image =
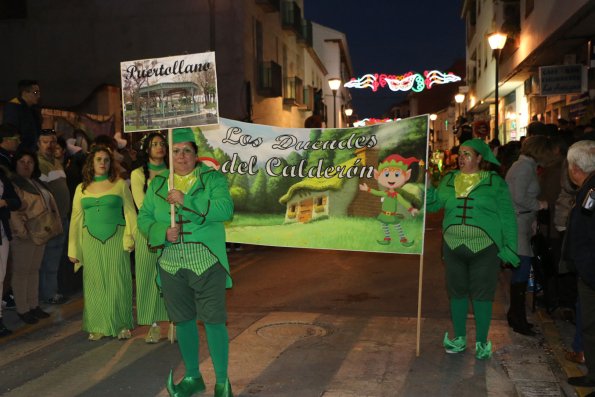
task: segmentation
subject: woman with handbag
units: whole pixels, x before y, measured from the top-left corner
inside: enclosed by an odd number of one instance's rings
[[[83,181],[76,189],[73,202],[69,236],[68,255],[76,270],[84,265],[83,280],[84,308],[83,313],[83,330],[89,333],[89,340],[96,341],[108,335],[120,339],[130,339],[133,325],[132,292],[132,279],[130,263],[130,252],[135,248],[133,235],[136,228],[136,213],[130,190],[124,181],[118,177],[115,169],[111,150],[103,146],[95,146],[88,155],[82,172]]]
[[[24,151],[16,154],[13,160],[15,174],[11,178],[22,204],[19,210],[11,212],[10,222],[13,238],[11,245],[13,268],[11,283],[15,299],[17,313],[21,320],[28,324],[37,323],[39,319],[48,318],[49,314],[43,311],[39,305],[39,271],[43,257],[45,246],[48,240],[62,232],[60,217],[54,197],[37,179],[40,174],[37,157],[32,153]]]
[[[137,230],[135,237],[137,243],[135,250],[135,269],[137,321],[139,325],[151,325],[145,338],[145,343],[157,343],[161,337],[161,329],[157,323],[161,321],[169,321],[163,298],[156,283],[157,273],[157,261],[159,257],[157,250],[150,251],[145,237]],[[142,157],[143,165],[133,170],[131,174],[131,190],[137,208],[141,209],[149,184],[155,176],[167,170],[167,165],[165,161],[168,147],[165,138],[158,132],[153,132],[146,136],[142,145]]]

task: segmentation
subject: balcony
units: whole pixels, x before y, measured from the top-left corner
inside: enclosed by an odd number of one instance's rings
[[[267,62],[261,62],[258,66],[258,75],[259,79],[258,84],[258,94],[264,97],[278,97],[282,96],[282,79],[281,66],[272,61]]]
[[[312,22],[304,19],[301,19],[301,32],[297,36],[297,42],[303,46],[312,47],[313,43],[312,36],[313,38],[312,29]]]
[[[282,4],[282,28],[294,34],[299,37],[302,33],[302,23],[301,10],[297,3],[293,1],[284,1]]]
[[[283,100],[285,105],[299,106],[303,105],[304,101],[304,96],[303,83],[301,79],[297,77],[290,77],[285,79]]]
[[[281,0],[256,0],[256,4],[261,7],[263,11],[268,12],[278,12],[280,9]]]

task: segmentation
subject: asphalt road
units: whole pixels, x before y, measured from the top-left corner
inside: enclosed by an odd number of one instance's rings
[[[457,355],[446,355],[440,344],[444,333],[451,328],[440,253],[439,217],[428,217],[423,267],[423,294],[420,357],[416,356],[417,305],[420,256],[413,256],[246,246],[242,251],[230,253],[231,270],[235,285],[228,295],[229,327],[231,342],[229,375],[236,396],[348,397],[357,396],[516,396],[527,381],[540,395],[561,396],[555,366],[541,339],[523,337],[511,332],[505,321],[506,277],[503,273],[494,308],[494,318],[490,335],[495,351],[492,360],[480,362],[474,359],[473,350]],[[133,339],[126,341],[106,339],[96,342],[87,341],[87,335],[80,331],[82,299],[78,298],[55,310],[51,318],[29,333],[23,327],[10,341],[0,344],[0,395],[8,396],[167,396],[163,383],[171,367],[181,377],[184,370],[177,347],[164,340],[154,346],[144,343],[145,326],[133,330]],[[201,336],[201,370],[207,384],[206,396],[212,395],[214,377],[203,332]],[[471,316],[468,322],[469,345],[473,345],[474,326]]]

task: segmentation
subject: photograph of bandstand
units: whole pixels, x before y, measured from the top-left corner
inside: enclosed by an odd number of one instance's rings
[[[214,53],[204,53],[191,55],[125,62],[121,62],[122,82],[122,95],[125,132],[141,131],[170,128],[218,124],[217,86],[214,57]]]

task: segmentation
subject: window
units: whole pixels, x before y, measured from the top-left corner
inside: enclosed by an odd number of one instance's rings
[[[525,0],[525,18],[527,18],[532,12],[534,8],[534,0]]]

